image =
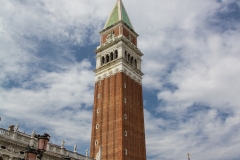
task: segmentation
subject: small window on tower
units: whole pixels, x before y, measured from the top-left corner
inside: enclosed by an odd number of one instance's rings
[[[126,83],[124,83],[124,88],[126,88]]]
[[[127,119],[127,115],[125,113],[124,115],[124,119]]]
[[[100,128],[99,127],[98,123],[96,126],[96,129]]]
[[[127,131],[125,131],[124,135],[127,136]]]
[[[124,103],[126,103],[126,98],[124,98]]]
[[[100,94],[98,94],[98,98],[100,98]]]
[[[101,85],[101,81],[99,81],[98,84],[99,87]]]
[[[98,144],[98,141],[95,141],[95,146],[99,145]]]
[[[101,110],[97,109],[97,113],[100,113],[100,111]]]
[[[125,149],[125,155],[127,155],[127,149]]]

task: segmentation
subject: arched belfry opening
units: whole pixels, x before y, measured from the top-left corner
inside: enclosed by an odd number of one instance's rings
[[[115,59],[119,58],[118,57],[118,50],[115,50]]]
[[[133,63],[133,57],[132,55],[130,62],[132,65]]]
[[[111,52],[110,55],[110,60],[111,62],[114,58],[113,57],[113,52]]]
[[[106,58],[106,63],[110,62],[109,61],[109,55],[107,53]]]
[[[105,62],[105,57],[103,55],[101,63],[103,65]]]

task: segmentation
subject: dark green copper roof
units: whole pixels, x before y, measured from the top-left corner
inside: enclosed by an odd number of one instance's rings
[[[133,27],[127,13],[125,8],[121,0],[117,0],[117,2],[109,18],[104,27],[104,29],[105,29],[110,26],[116,23],[121,20],[125,23],[132,29],[133,29]]]

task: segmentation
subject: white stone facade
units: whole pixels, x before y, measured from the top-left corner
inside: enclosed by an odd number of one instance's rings
[[[25,151],[28,144],[32,146],[37,146],[37,140],[34,136],[28,135],[24,133],[19,132],[17,129],[13,130],[10,131],[2,128],[0,128],[0,160],[18,160],[18,158],[24,158],[24,151]],[[47,150],[43,155],[42,160],[58,160],[65,156],[69,156],[72,160],[91,160],[91,159],[76,152],[69,151],[64,148],[64,143],[60,146],[50,143],[48,143]]]

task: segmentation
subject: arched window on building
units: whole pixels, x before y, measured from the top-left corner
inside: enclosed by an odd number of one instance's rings
[[[130,61],[130,54],[128,54],[128,59],[126,60]]]
[[[110,55],[110,60],[111,62],[114,58],[113,57],[113,52],[111,52]]]
[[[135,58],[134,63],[135,67],[137,67],[137,60]]]
[[[130,63],[133,64],[133,57],[131,57]]]
[[[102,57],[102,66],[105,62],[105,57]]]
[[[125,58],[127,61],[127,51],[125,51]]]
[[[118,57],[118,50],[115,50],[115,59],[119,58]]]
[[[106,63],[110,62],[109,61],[109,55],[107,55],[106,58]]]

